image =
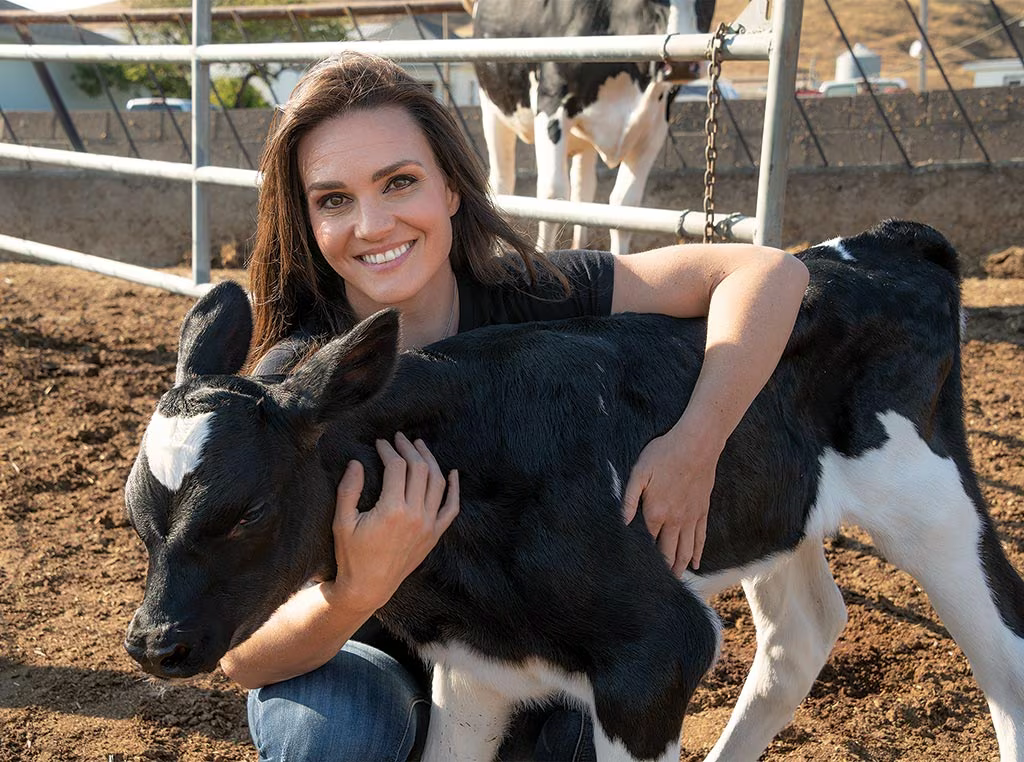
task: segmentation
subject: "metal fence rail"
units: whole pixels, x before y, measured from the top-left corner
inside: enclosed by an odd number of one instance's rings
[[[687,61],[704,59],[713,35],[648,35],[609,37],[414,41],[307,42],[258,44],[211,44],[211,0],[193,0],[191,45],[0,45],[0,60],[102,62],[185,62],[192,66],[191,164],[118,157],[0,143],[0,157],[97,171],[188,181],[192,186],[192,283],[134,266],[75,252],[0,234],[0,248],[27,256],[69,264],[183,293],[202,294],[211,277],[207,185],[258,186],[256,171],[209,166],[210,116],[210,64],[238,62],[312,62],[350,50],[374,53],[402,62],[511,61]],[[777,245],[780,241],[788,143],[789,112],[793,99],[802,0],[776,0],[768,18],[768,0],[753,0],[741,17],[743,33],[729,32],[721,53],[725,60],[769,60],[768,87],[762,143],[756,215],[752,218],[738,213],[715,215],[715,224],[724,237]],[[544,201],[518,196],[498,196],[497,203],[506,213],[535,219],[699,237],[705,227],[703,212]]]

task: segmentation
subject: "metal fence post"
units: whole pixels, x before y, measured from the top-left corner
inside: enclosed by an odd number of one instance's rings
[[[759,175],[756,208],[757,228],[754,237],[754,243],[781,246],[783,215],[788,167],[790,121],[794,96],[803,5],[803,0],[774,0],[772,11],[772,37]]]
[[[211,0],[193,0],[192,27],[191,75],[192,97],[191,123],[192,127],[192,165],[195,170],[210,164],[210,65],[199,60],[197,54],[198,46],[212,43]],[[207,190],[194,174],[191,184],[192,228],[192,274],[194,284],[209,283],[211,276],[211,263],[209,219],[209,203]]]

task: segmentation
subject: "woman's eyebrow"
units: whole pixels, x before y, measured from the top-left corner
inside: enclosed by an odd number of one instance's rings
[[[413,165],[425,170],[424,166],[421,162],[411,159],[403,159],[392,163],[374,172],[371,178],[374,182],[378,181],[383,178],[408,165]],[[312,183],[305,188],[306,193],[323,190],[328,190],[347,187],[345,183],[339,180],[320,180]]]
[[[414,165],[423,169],[424,168],[421,162],[411,159],[401,159],[376,171],[372,176],[372,180],[377,181],[403,167],[407,165]]]

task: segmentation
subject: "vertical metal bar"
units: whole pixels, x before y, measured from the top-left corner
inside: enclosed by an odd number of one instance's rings
[[[772,41],[769,56],[769,70],[765,109],[766,117],[763,132],[756,207],[757,224],[753,243],[777,246],[782,244],[782,226],[788,167],[789,130],[795,84],[803,6],[803,0],[772,0]]]
[[[86,150],[57,87],[45,63],[40,61],[34,61],[32,65],[40,82],[73,149],[78,152],[82,152]],[[29,45],[34,44],[34,40],[27,26],[16,22],[13,26],[24,44]]]
[[[209,164],[210,128],[210,86],[209,65],[199,61],[196,54],[198,46],[210,44],[212,40],[211,0],[193,0],[192,27],[192,54],[191,69],[192,103],[191,119],[192,131],[192,162],[193,170]],[[192,184],[192,265],[193,282],[197,285],[210,282],[211,268],[209,217],[209,202],[205,187],[193,175]]]

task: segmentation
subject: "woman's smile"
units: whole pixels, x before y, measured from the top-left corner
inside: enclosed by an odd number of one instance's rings
[[[380,253],[369,253],[357,257],[366,264],[376,266],[389,264],[398,260],[408,253],[412,248],[415,242],[410,241]]]

